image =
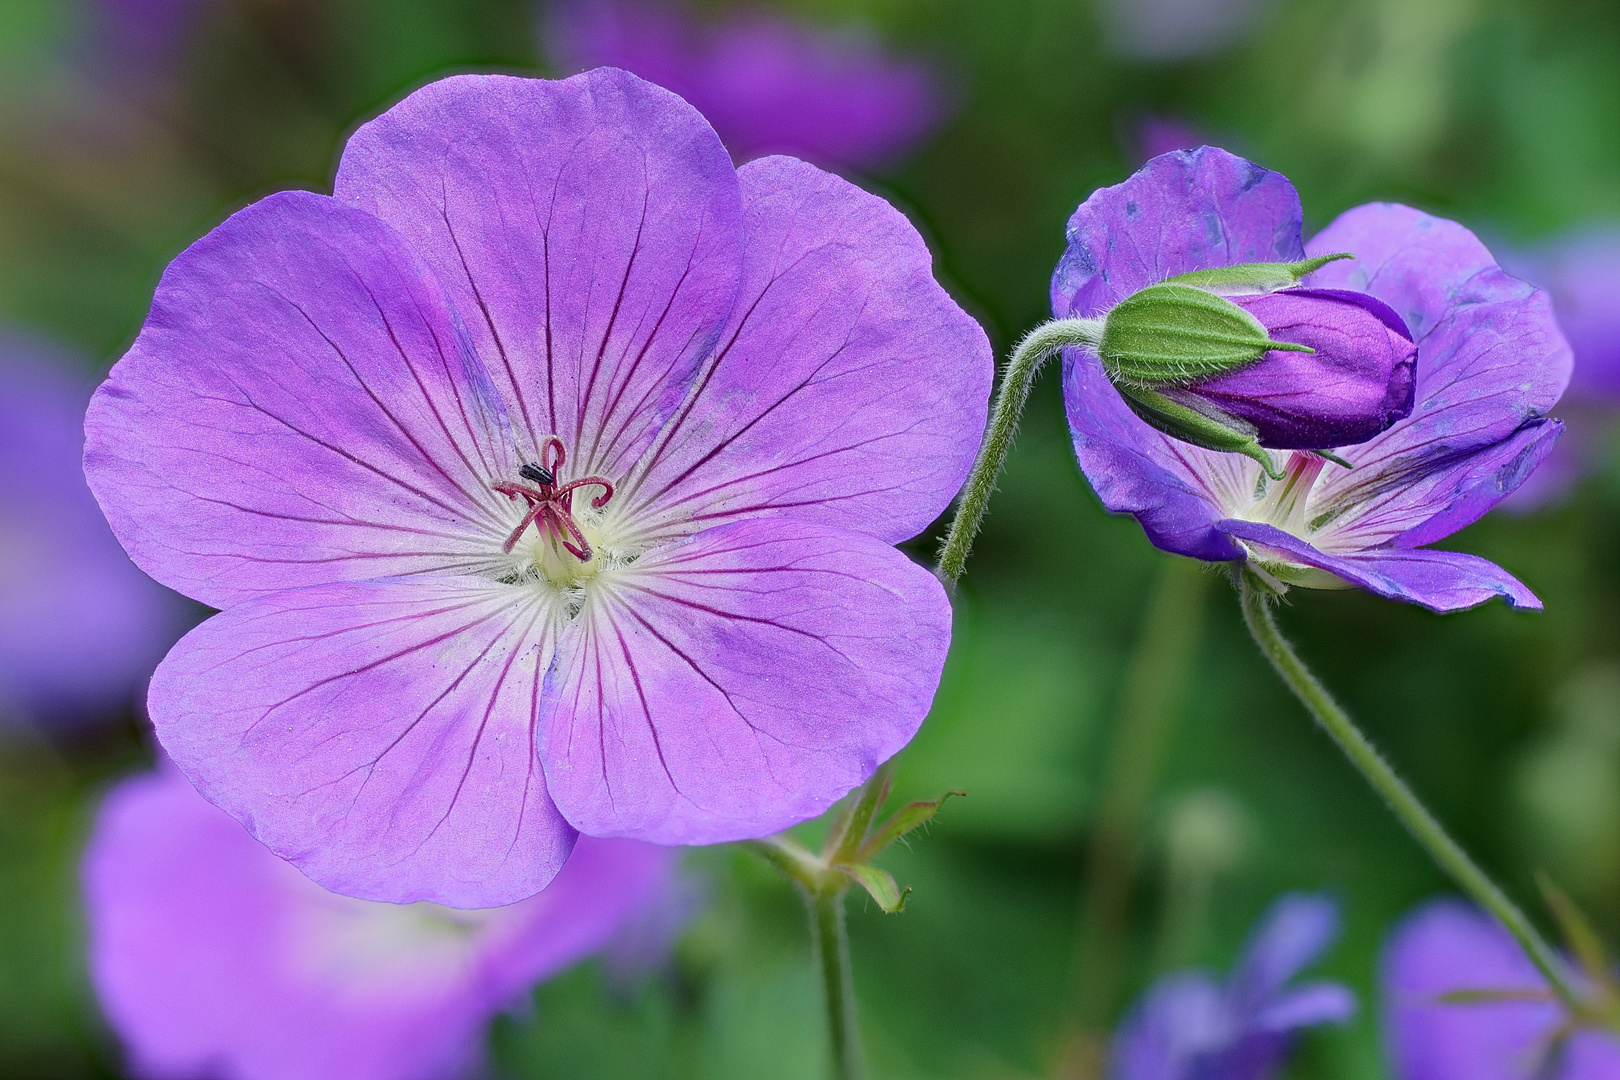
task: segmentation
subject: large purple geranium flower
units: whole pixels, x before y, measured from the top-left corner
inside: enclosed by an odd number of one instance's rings
[[[771,153],[793,154],[830,167],[865,169],[880,166],[904,155],[930,134],[944,117],[944,94],[935,73],[921,61],[890,56],[865,36],[814,29],[758,11],[706,23],[681,0],[566,0],[555,7],[547,26],[547,44],[558,64],[577,69],[606,64],[627,69],[681,95],[704,114],[739,161]]]
[[[1280,583],[1330,587],[1356,586],[1442,612],[1467,607],[1499,595],[1518,607],[1540,607],[1532,592],[1498,567],[1474,556],[1425,548],[1477,519],[1519,485],[1551,448],[1562,426],[1546,416],[1570,379],[1571,357],[1545,295],[1500,270],[1484,247],[1465,228],[1403,206],[1377,203],[1348,211],[1304,245],[1298,196],[1285,178],[1225,152],[1208,147],[1156,158],[1124,184],[1098,191],[1079,208],[1068,226],[1069,247],[1054,276],[1051,295],[1057,316],[1094,317],[1141,288],[1185,272],[1251,262],[1290,262],[1343,251],[1356,256],[1315,270],[1310,286],[1367,293],[1399,316],[1417,344],[1417,385],[1412,413],[1366,442],[1332,449],[1354,467],[1346,470],[1306,451],[1290,455],[1282,482],[1270,482],[1249,458],[1201,449],[1163,436],[1130,411],[1090,352],[1067,350],[1064,395],[1079,463],[1108,510],[1135,515],[1155,545],[1172,552],[1206,560],[1242,560]]]
[[[82,863],[92,977],[107,1018],[124,1041],[137,1075],[158,1080],[211,1076],[217,1080],[285,1080],[292,1077],[342,1077],[346,1080],[425,1080],[463,1074],[477,1057],[483,1025],[538,982],[597,950],[657,899],[670,880],[675,851],[626,840],[583,840],[544,893],[503,909],[467,912],[421,904],[399,907],[330,894],[264,849],[232,819],[202,799],[175,769],[164,771],[126,780],[106,797]]]
[[[950,608],[939,582],[890,546],[926,528],[963,482],[984,417],[993,362],[983,333],[931,278],[929,252],[904,218],[884,202],[799,161],[772,157],[735,170],[711,127],[679,98],[623,72],[605,69],[561,82],[464,76],[432,84],[358,131],[345,150],[333,197],[282,192],[240,212],[177,258],[161,281],[147,325],[90,406],[86,472],[119,538],[152,576],[223,611],[179,643],[155,675],[149,705],[161,742],[202,792],[326,887],[366,898],[492,907],[539,891],[568,855],[576,831],[679,845],[761,836],[823,811],[908,741],[928,710],[948,646]]]
[[[1382,974],[1386,1031],[1396,1080],[1611,1080],[1620,1075],[1620,1040],[1604,1032],[1584,1030],[1572,1035],[1558,1055],[1553,1041],[1563,1018],[1544,979],[1504,929],[1482,913],[1452,900],[1429,904],[1408,916],[1394,931],[1385,951]],[[1528,996],[1531,1000],[1483,1000],[1491,994]],[[1477,994],[1481,1000],[1444,1000],[1447,994]]]
[[[1125,1020],[1112,1047],[1109,1080],[1266,1080],[1281,1066],[1297,1033],[1306,1027],[1346,1021],[1355,1011],[1355,999],[1347,987],[1323,981],[1291,986],[1295,977],[1324,951],[1339,932],[1337,907],[1323,896],[1289,895],[1277,900],[1259,922],[1229,978],[1223,983],[1202,972],[1180,972],[1160,980]]]
[[[19,716],[55,728],[89,723],[129,709],[137,700],[137,689],[185,626],[181,600],[140,573],[116,543],[84,482],[82,414],[92,390],[91,380],[73,371],[73,362],[32,341],[0,334],[0,586],[0,718]]]

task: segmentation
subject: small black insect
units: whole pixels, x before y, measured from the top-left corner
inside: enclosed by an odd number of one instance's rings
[[[552,486],[555,482],[555,477],[552,471],[536,463],[531,462],[522,466],[519,471],[521,476],[542,486]]]

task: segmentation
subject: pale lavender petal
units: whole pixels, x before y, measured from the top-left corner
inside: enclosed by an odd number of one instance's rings
[[[1456,902],[1444,901],[1425,906],[1402,921],[1386,947],[1382,970],[1385,1022],[1397,1080],[1530,1080],[1545,1055],[1562,1017],[1554,1002],[1445,1002],[1441,996],[1458,991],[1548,992],[1545,982],[1507,933],[1488,917]],[[1589,1032],[1576,1037],[1565,1069],[1558,1072],[1559,1080],[1596,1080],[1620,1074],[1620,1043],[1611,1036]]]
[[[1395,547],[1379,548],[1343,555],[1329,555],[1289,533],[1268,524],[1226,518],[1218,527],[1222,532],[1284,555],[1289,561],[1326,570],[1345,581],[1391,599],[1416,604],[1441,613],[1465,609],[1500,596],[1515,608],[1541,610],[1542,604],[1528,588],[1493,563],[1477,556],[1453,552]]]
[[[132,1067],[140,1076],[179,1079],[206,1075],[237,1080],[283,1080],[288,1077],[343,1077],[347,1080],[425,1080],[459,1073],[478,1057],[480,1031],[488,1019],[533,984],[602,946],[625,920],[653,901],[668,881],[671,852],[635,842],[583,840],[546,892],[496,911],[459,913],[424,905],[395,907],[329,894],[255,842],[236,822],[201,798],[177,771],[169,769],[123,782],[106,797],[84,856],[82,871],[92,977],[106,1016],[127,1047]]]
[[[1274,903],[1252,934],[1231,977],[1230,991],[1241,1009],[1251,1010],[1278,994],[1285,984],[1319,956],[1339,934],[1340,924],[1337,905],[1325,896],[1297,895],[1290,894]]]
[[[1437,540],[1480,516],[1524,478],[1539,452],[1523,442],[1558,399],[1569,380],[1572,361],[1546,295],[1501,271],[1483,245],[1460,225],[1394,204],[1371,204],[1348,211],[1310,242],[1311,254],[1352,251],[1357,258],[1330,264],[1313,274],[1313,285],[1365,291],[1389,304],[1406,322],[1419,346],[1416,404],[1411,416],[1370,441],[1342,451],[1357,468],[1326,477],[1317,497],[1325,503],[1372,483],[1388,490],[1358,510],[1353,524],[1340,525],[1366,547],[1392,540],[1408,547]],[[1505,462],[1496,444],[1512,444]]]
[[[741,168],[748,232],[742,285],[734,314],[687,400],[655,440],[651,452],[616,497],[641,528],[652,534],[777,513],[865,532],[894,543],[917,534],[945,509],[966,477],[986,416],[994,360],[984,332],[933,280],[930,253],[910,223],[886,202],[803,162],[777,156]]]
[[[1094,192],[1077,210],[1067,225],[1067,249],[1055,272],[1050,289],[1055,316],[1097,317],[1135,291],[1183,272],[1248,262],[1296,261],[1305,257],[1301,239],[1301,208],[1297,193],[1286,178],[1220,149],[1206,146],[1191,151],[1166,154],[1151,161],[1125,182]],[[1313,279],[1314,285],[1351,288]]]
[[[163,653],[186,627],[180,600],[136,568],[115,540],[86,486],[82,469],[84,409],[92,391],[91,379],[73,370],[74,361],[37,342],[0,332],[0,717],[22,716],[57,728],[122,712],[135,704],[139,687]]]
[[[327,585],[272,594],[219,613],[178,643],[153,676],[149,706],[161,743],[204,795],[243,822],[258,839],[329,889],[362,898],[403,902],[425,899],[457,907],[490,907],[519,900],[543,888],[567,857],[575,836],[551,803],[535,754],[535,717],[555,638],[547,596],[478,578],[439,578]]]
[[[552,796],[572,825],[591,835],[622,835],[663,843],[709,843],[762,836],[821,813],[910,740],[929,708],[948,646],[951,608],[937,579],[883,542],[866,535],[783,518],[761,518],[723,525],[653,551],[600,584],[562,645],[543,703],[540,754]]]
[[[600,474],[619,480],[682,399],[699,362],[711,348],[732,307],[741,261],[741,198],[734,168],[714,132],[696,111],[672,94],[622,71],[602,69],[559,82],[494,76],[460,76],[434,82],[357,131],[346,147],[336,181],[336,197],[387,220],[428,262],[444,285],[508,403],[521,448],[536,457],[541,440],[552,433],[564,439],[569,455],[568,476]]]
[[[1357,1004],[1354,994],[1346,987],[1336,983],[1318,982],[1303,985],[1287,993],[1259,1010],[1254,1019],[1255,1026],[1264,1031],[1285,1032],[1326,1023],[1344,1023],[1354,1016]]]
[[[943,94],[935,73],[919,61],[888,56],[876,41],[861,33],[815,29],[758,11],[707,22],[680,0],[574,0],[559,4],[548,24],[548,45],[561,64],[576,69],[607,65],[624,68],[679,94],[704,114],[739,161],[771,153],[793,154],[828,166],[858,168],[879,166],[904,154],[935,128],[944,115]]]
[[[422,263],[378,220],[323,196],[291,191],[272,196],[237,214],[178,257],[165,273],[143,332],[94,397],[86,422],[85,473],[116,534],[139,566],[160,581],[209,605],[224,606],[271,591],[319,583],[439,570],[488,562],[509,527],[506,500],[489,490],[487,477],[511,471],[511,438],[497,397]]]

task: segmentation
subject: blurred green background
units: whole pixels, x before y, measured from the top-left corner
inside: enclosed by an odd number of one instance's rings
[[[894,49],[930,57],[951,87],[955,110],[935,137],[894,171],[858,179],[905,209],[935,248],[941,280],[984,324],[999,352],[1047,313],[1047,282],[1075,204],[1133,170],[1143,119],[1171,118],[1292,178],[1313,230],[1360,201],[1395,198],[1463,221],[1499,243],[1522,244],[1586,221],[1620,216],[1620,7],[1598,0],[1285,0],[1245,6],[1214,51],[1177,59],[1129,56],[1114,4],[1079,0],[803,0],[770,6],[817,24],[867,23]],[[914,891],[905,913],[888,917],[858,893],[849,900],[856,986],[877,1077],[1056,1077],[1071,1031],[1076,912],[1110,740],[1149,604],[1166,563],[1131,521],[1105,517],[1072,464],[1053,372],[1040,384],[958,601],[958,637],[934,712],[899,766],[900,797],[969,792],[882,863]],[[281,187],[325,189],[345,133],[435,74],[468,69],[544,73],[539,10],[521,0],[222,0],[197,5],[195,28],[167,78],[135,85],[97,78],[83,51],[94,9],[58,0],[0,0],[0,320],[65,340],[103,371],[135,333],[166,260],[236,207]],[[1463,842],[1527,904],[1544,866],[1620,941],[1620,462],[1588,479],[1563,505],[1527,516],[1496,513],[1449,543],[1508,567],[1546,600],[1544,615],[1515,614],[1498,605],[1443,618],[1353,593],[1294,592],[1281,616],[1304,654]],[[1210,577],[1189,675],[1135,845],[1143,870],[1118,939],[1125,961],[1116,1010],[1168,965],[1228,965],[1252,919],[1282,890],[1328,889],[1343,901],[1347,930],[1324,967],[1363,999],[1355,1024],[1307,1038],[1288,1075],[1343,1080],[1386,1076],[1377,1021],[1377,950],[1393,918],[1446,884],[1265,668],[1243,630],[1230,587]],[[791,887],[747,853],[721,847],[688,859],[709,898],[666,973],[627,989],[590,964],[539,989],[534,1007],[496,1022],[491,1068],[511,1077],[818,1077],[822,1054],[803,914]],[[65,739],[9,732],[0,747],[0,1075],[24,1077],[117,1076],[120,1053],[100,1020],[83,973],[75,859],[101,790],[150,758],[135,715],[109,731]]]

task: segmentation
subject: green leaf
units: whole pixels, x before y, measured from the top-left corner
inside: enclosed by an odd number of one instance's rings
[[[865,889],[886,913],[898,913],[903,910],[906,898],[911,890],[901,891],[892,876],[885,871],[865,864],[840,864],[837,868]]]
[[[1272,480],[1283,480],[1283,474],[1276,469],[1270,456],[1257,440],[1257,428],[1206,404],[1206,413],[1172,400],[1158,391],[1131,389],[1120,385],[1119,389],[1129,407],[1148,424],[1174,438],[1212,450],[1242,454],[1256,460]]]
[[[1194,271],[1169,278],[1165,282],[1199,288],[1221,295],[1249,295],[1271,292],[1297,285],[1302,277],[1333,261],[1354,258],[1351,253],[1338,253],[1291,263],[1252,263]]]
[[[912,802],[891,817],[870,836],[860,847],[857,855],[858,861],[868,861],[903,836],[931,820],[947,799],[953,796],[965,797],[966,793],[959,790],[947,791],[939,800]]]
[[[1110,380],[1117,385],[1141,389],[1188,385],[1249,366],[1271,350],[1313,352],[1309,347],[1271,340],[1266,329],[1256,318],[1231,301],[1204,290],[1180,284],[1160,284],[1136,292],[1111,309],[1106,318],[1098,352]]]

